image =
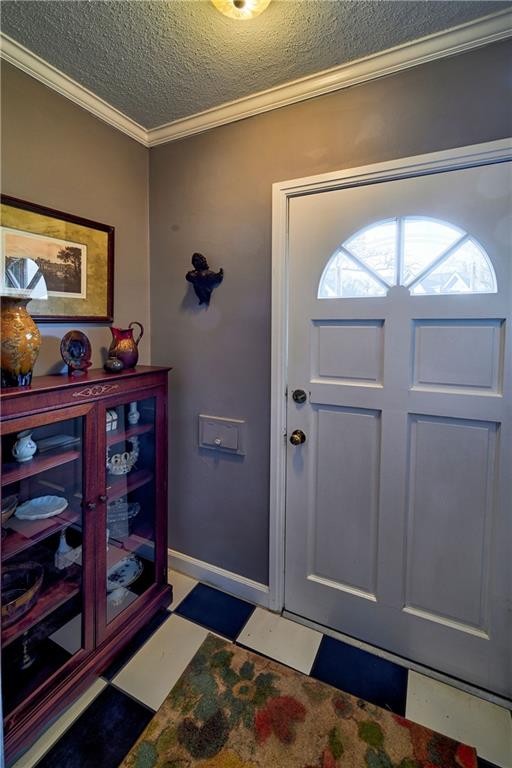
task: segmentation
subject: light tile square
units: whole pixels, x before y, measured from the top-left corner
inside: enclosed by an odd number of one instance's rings
[[[257,607],[238,637],[237,642],[246,646],[304,673],[309,674],[322,638],[322,633],[291,621],[261,608]]]
[[[82,614],[78,614],[49,637],[52,640],[72,655],[76,653],[82,646]]]
[[[168,582],[172,585],[173,591],[173,601],[169,607],[170,610],[175,610],[180,603],[191,591],[198,583],[198,581],[190,577],[173,570],[169,569],[168,574]]]
[[[476,748],[478,755],[502,768],[512,768],[512,719],[509,711],[497,705],[435,680],[411,671],[409,677],[406,711],[406,717],[439,732]]]
[[[177,615],[173,614],[153,635],[113,679],[112,683],[122,690],[153,709],[158,709],[208,634],[207,630]]]
[[[50,725],[28,751],[24,753],[11,768],[32,768],[49,750],[60,738],[63,734],[101,692],[106,687],[107,683],[101,679],[97,679],[54,723]]]

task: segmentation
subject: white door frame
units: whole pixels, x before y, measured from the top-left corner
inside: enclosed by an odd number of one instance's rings
[[[271,424],[269,532],[269,608],[280,612],[284,606],[284,593],[286,478],[286,420],[288,304],[288,244],[289,202],[294,197],[306,194],[366,184],[373,181],[384,181],[512,160],[512,139],[503,139],[496,141],[398,159],[387,162],[286,181],[273,184],[272,245],[272,300],[271,397]]]

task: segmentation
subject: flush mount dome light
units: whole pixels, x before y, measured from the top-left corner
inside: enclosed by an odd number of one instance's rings
[[[260,15],[268,6],[271,0],[211,0],[214,6],[223,14],[230,18],[241,20],[246,20],[254,18]]]

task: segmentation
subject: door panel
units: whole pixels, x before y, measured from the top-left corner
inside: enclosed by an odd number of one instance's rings
[[[382,386],[383,348],[384,335],[383,330],[383,322],[379,320],[341,321],[314,321],[312,328],[312,353],[314,357],[313,380],[337,379],[346,384],[378,385]]]
[[[380,430],[380,412],[357,409],[321,409],[316,412],[317,423],[316,448],[317,455],[316,494],[311,510],[315,518],[311,521],[312,549],[309,569],[310,579],[327,580],[330,586],[349,592],[358,591],[374,598],[376,582],[376,571]],[[343,488],[343,505],[340,504],[340,488]],[[342,436],[350,434],[350,443]]]
[[[413,334],[413,389],[430,389],[438,391],[460,389],[469,393],[473,391],[498,395],[502,393],[502,366],[505,323],[502,319],[461,320],[428,321],[420,320],[414,321]]]
[[[497,444],[498,424],[412,415],[409,422],[410,437],[409,443],[407,511],[407,561],[405,579],[405,611],[426,611],[432,620],[447,620],[488,632],[487,603],[488,599],[489,533],[496,491]]]
[[[510,549],[512,543],[511,484],[512,343],[509,328],[512,301],[510,209],[512,204],[510,164],[504,163],[304,195],[290,200],[289,251],[288,388],[309,391],[308,402],[301,405],[288,398],[288,432],[300,428],[308,437],[303,446],[288,446],[285,603],[288,610],[504,695],[512,694]],[[406,232],[417,238],[432,219],[452,225],[431,240],[438,262],[429,262],[424,245],[404,240]],[[474,238],[487,254],[468,265],[452,257],[458,241],[470,252],[467,236]],[[378,221],[383,221],[381,251],[370,253],[367,234],[351,237]],[[374,297],[362,277],[364,263],[379,271]],[[326,278],[326,267],[339,252],[341,271]],[[347,298],[317,298],[336,294],[345,279],[350,281]],[[417,293],[419,285],[438,294]],[[497,292],[470,293],[475,288]]]

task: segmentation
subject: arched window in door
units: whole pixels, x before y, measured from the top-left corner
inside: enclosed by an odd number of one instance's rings
[[[330,258],[321,277],[318,293],[318,299],[340,298],[377,297],[385,296],[391,286],[400,285],[407,287],[413,296],[493,293],[497,292],[496,275],[489,257],[481,245],[471,235],[452,224],[427,217],[409,216],[376,222],[359,231],[343,243]]]

